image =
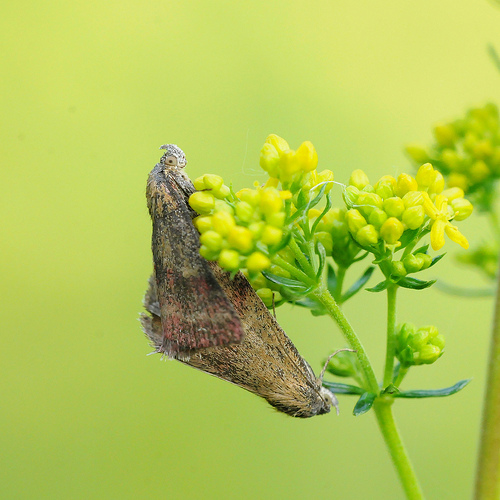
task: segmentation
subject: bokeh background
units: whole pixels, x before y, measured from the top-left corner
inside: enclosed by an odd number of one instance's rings
[[[355,400],[340,396],[341,414],[298,420],[276,413],[262,400],[238,388],[185,366],[153,357],[137,321],[148,276],[151,272],[150,225],[144,195],[147,174],[160,157],[159,145],[173,141],[186,151],[191,177],[215,171],[239,188],[259,179],[258,154],[265,137],[272,132],[284,136],[295,147],[308,138],[319,151],[321,168],[333,168],[337,181],[346,181],[352,168],[363,168],[373,179],[411,169],[402,151],[405,142],[430,140],[432,122],[457,117],[470,106],[500,100],[500,75],[487,54],[487,43],[500,47],[500,11],[485,0],[337,1],[94,1],[18,1],[4,4],[1,21],[1,136],[0,205],[1,209],[0,488],[1,498],[170,498],[402,498],[402,493],[372,413],[354,419],[351,413]],[[469,498],[472,490],[492,303],[491,299],[466,299],[448,296],[435,289],[402,293],[398,318],[421,324],[436,323],[448,339],[446,354],[436,365],[414,369],[405,382],[405,388],[439,388],[471,376],[475,379],[464,391],[448,399],[396,401],[395,414],[428,499]],[[325,356],[344,342],[329,318],[315,318],[300,308],[282,307],[277,317],[307,360],[318,370]],[[383,294],[361,293],[345,307],[379,372],[382,368],[385,318]],[[450,259],[430,271],[449,283],[484,286],[483,280]],[[472,242],[488,236],[483,219],[474,216],[461,226]],[[459,249],[448,243],[449,256]]]

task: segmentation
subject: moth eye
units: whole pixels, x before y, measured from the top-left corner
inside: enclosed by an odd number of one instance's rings
[[[170,156],[165,159],[165,164],[171,165],[173,166],[177,166],[177,158],[174,156]]]

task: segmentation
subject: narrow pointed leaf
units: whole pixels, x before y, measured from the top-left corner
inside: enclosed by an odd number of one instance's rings
[[[402,391],[398,393],[393,394],[393,397],[404,398],[419,398],[440,397],[444,397],[452,395],[458,392],[464,388],[472,379],[465,379],[458,382],[453,386],[441,389],[431,390],[418,390]]]
[[[412,242],[417,235],[419,231],[419,229],[412,230],[408,229],[407,229],[403,234],[401,238],[400,239],[401,244],[399,248],[397,249],[402,249],[406,247],[408,244]]]
[[[429,244],[425,244],[412,252],[415,256],[417,253],[421,253],[426,254],[429,247]]]
[[[328,265],[327,280],[327,286],[332,295],[334,294],[337,286],[337,278],[336,273],[334,267],[330,264]]]
[[[323,381],[323,386],[327,388],[336,394],[357,395],[361,395],[365,393],[365,390],[357,386],[346,384],[334,382],[327,381]]]
[[[380,292],[388,288],[388,287],[390,283],[388,280],[385,280],[370,288],[365,289],[370,292]]]
[[[429,287],[433,285],[436,281],[436,280],[425,281],[410,277],[404,277],[397,282],[399,286],[410,289],[421,290]]]
[[[316,279],[319,280],[323,272],[326,261],[326,250],[323,244],[319,241],[317,241],[316,246],[316,252],[319,258],[319,262],[318,267],[316,274]]]
[[[305,284],[299,281],[279,276],[263,271],[262,273],[266,278],[274,283],[284,286],[294,291],[298,292],[307,290]]]
[[[359,399],[355,406],[353,410],[353,416],[359,416],[369,411],[373,405],[377,395],[371,392],[364,392]]]
[[[327,194],[326,201],[326,205],[323,211],[316,219],[311,229],[311,233],[314,234],[319,223],[329,210],[330,209],[332,205],[331,196],[331,191]]]
[[[446,254],[447,253],[443,253],[443,254],[437,256],[433,258],[431,263],[429,267],[431,267],[441,260]]]
[[[370,278],[374,271],[376,267],[370,266],[365,271],[362,275],[346,292],[342,297],[342,302],[346,301],[360,291]]]

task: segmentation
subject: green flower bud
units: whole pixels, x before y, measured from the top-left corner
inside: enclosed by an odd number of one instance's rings
[[[419,361],[415,364],[432,364],[440,357],[442,352],[440,348],[431,344],[427,344],[422,346],[416,360]]]
[[[383,205],[384,210],[389,217],[400,217],[406,208],[402,199],[398,197],[392,197],[384,200]]]
[[[212,225],[214,230],[223,236],[227,236],[232,228],[236,225],[235,221],[233,216],[227,212],[221,211],[215,213],[212,217]]]
[[[422,205],[424,202],[424,198],[421,191],[410,191],[404,195],[402,199],[406,208],[413,207],[413,206]]]
[[[327,370],[328,372],[341,377],[351,377],[356,376],[359,371],[359,365],[355,353],[348,351],[341,351],[334,356],[329,362]]]
[[[426,149],[422,145],[414,143],[407,145],[405,149],[407,154],[414,160],[418,163],[424,162],[428,159],[429,155]]]
[[[359,244],[363,246],[375,245],[378,241],[378,233],[374,226],[369,224],[370,225],[366,225],[357,231],[355,237]]]
[[[359,191],[355,186],[347,186],[343,192],[342,194],[345,203],[348,208],[352,208],[357,202],[358,197],[360,192]]]
[[[418,206],[413,206],[406,209],[403,214],[402,219],[403,223],[410,229],[414,230],[422,226],[424,222],[425,217],[425,213],[424,209],[422,205],[416,205]]]
[[[326,251],[327,255],[331,255],[333,247],[333,240],[332,235],[328,232],[324,231],[320,231],[315,233],[315,237],[324,247]]]
[[[371,212],[368,219],[369,223],[373,225],[376,229],[380,229],[380,228],[387,219],[388,217],[386,212],[378,208],[376,208]]]
[[[194,225],[200,233],[203,233],[207,231],[212,229],[212,217],[210,216],[199,216],[192,220]]]
[[[425,269],[429,268],[432,263],[433,258],[429,255],[428,254],[418,253],[417,255],[422,261],[422,265],[421,270],[425,270]]]
[[[402,277],[406,276],[407,272],[405,267],[402,261],[393,261],[391,265],[392,270],[391,274],[396,277]]]
[[[260,238],[263,231],[266,226],[266,224],[263,220],[258,222],[254,222],[249,225],[248,228],[251,232],[254,239],[255,240],[261,239]]]
[[[219,254],[218,262],[221,267],[226,270],[231,271],[238,269],[240,263],[239,254],[236,250],[224,249]]]
[[[230,246],[239,251],[245,253],[251,251],[254,245],[252,232],[247,228],[240,226],[234,226],[229,231],[227,240]]]
[[[349,230],[347,224],[343,221],[335,220],[331,222],[331,227],[330,231],[334,240],[340,240],[348,236]]]
[[[408,174],[404,173],[398,176],[396,188],[394,190],[395,195],[401,198],[410,191],[417,191],[418,187],[416,180]]]
[[[236,215],[238,218],[240,220],[247,223],[251,221],[253,219],[254,213],[254,209],[249,203],[242,201],[237,203],[235,207]]]
[[[375,209],[381,209],[383,206],[383,202],[382,198],[378,195],[374,193],[368,193],[361,191],[358,197],[357,205],[360,205],[359,210],[362,211],[363,215],[368,216]]]
[[[445,345],[445,339],[443,335],[439,334],[437,335],[430,340],[431,344],[437,347],[442,351],[444,349]]]
[[[268,287],[268,280],[264,277],[262,273],[252,273],[251,277],[250,274],[247,269],[243,269],[242,272],[247,278],[251,283],[252,286],[255,290]]]
[[[246,266],[249,272],[253,273],[254,272],[260,272],[270,267],[271,263],[270,259],[262,253],[257,251],[251,254],[247,259]]]
[[[218,233],[212,230],[208,230],[208,231],[200,235],[200,240],[201,244],[208,248],[210,250],[214,252],[218,252],[222,248],[223,244],[223,240],[222,236]]]
[[[334,173],[330,170],[326,169],[318,173],[317,182],[318,180],[318,187],[315,189],[318,193],[324,184],[325,186],[325,193],[328,193],[333,187]]]
[[[278,244],[281,240],[284,232],[280,229],[273,226],[267,225],[264,229],[261,236],[261,242],[267,245],[274,245]]]
[[[391,176],[384,176],[375,186],[375,191],[382,199],[386,199],[394,196],[394,190],[396,187],[396,180]]]
[[[365,186],[361,191],[369,193],[374,193],[375,195],[375,188],[371,185],[369,184]]]
[[[455,170],[459,168],[461,162],[461,158],[459,154],[455,150],[451,149],[444,149],[441,154],[441,161],[451,170]]]
[[[363,188],[369,184],[369,180],[368,176],[364,173],[364,171],[360,169],[357,169],[353,171],[349,180],[349,185],[356,187],[358,190],[362,190]]]
[[[273,297],[274,293],[278,293],[279,292],[274,292],[269,288],[261,288],[257,290],[256,291],[257,294],[267,307],[272,307],[273,303]],[[276,303],[276,298],[274,300]]]
[[[395,244],[399,239],[402,235],[404,231],[404,227],[401,221],[393,217],[389,217],[380,228],[380,236],[389,244]]]
[[[408,254],[403,260],[403,263],[405,268],[408,272],[409,273],[414,273],[420,271],[423,264],[423,261],[416,256],[412,254]]]
[[[436,172],[433,167],[430,163],[425,163],[419,168],[417,173],[415,179],[419,187],[423,188],[427,188],[433,184],[436,178]]]
[[[205,191],[198,191],[189,196],[189,203],[192,208],[197,212],[201,214],[208,214],[214,209],[215,205],[215,200],[213,194]]]
[[[455,214],[455,220],[460,221],[464,220],[470,216],[473,210],[473,205],[467,199],[463,198],[458,198],[451,201],[451,206]]]
[[[212,250],[204,245],[201,245],[199,252],[201,256],[207,260],[212,261],[213,261],[217,260],[219,252],[217,251]]]
[[[482,160],[478,160],[473,164],[469,170],[470,177],[473,181],[477,183],[481,182],[490,176],[491,172],[486,163]]]
[[[365,226],[367,223],[365,219],[357,209],[350,209],[346,214],[345,218],[348,226],[351,233],[356,234],[358,230]]]
[[[234,215],[234,211],[232,207],[229,204],[222,200],[216,199],[215,202],[215,212],[225,211],[232,215]]]
[[[437,124],[434,128],[434,134],[437,141],[441,146],[452,146],[456,138],[455,132],[452,126],[445,124]]]
[[[493,153],[493,148],[489,139],[485,139],[477,142],[474,146],[473,150],[473,154],[479,159],[484,159],[492,155]]]
[[[270,225],[280,228],[284,226],[286,215],[284,211],[282,212],[277,212],[269,214],[266,217],[266,222]]]

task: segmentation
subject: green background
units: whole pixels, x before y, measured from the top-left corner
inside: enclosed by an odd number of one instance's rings
[[[2,102],[0,193],[1,218],[0,461],[0,497],[5,498],[374,498],[402,498],[402,493],[372,413],[353,418],[354,399],[340,396],[342,412],[300,421],[275,412],[264,401],[236,387],[177,363],[146,356],[150,350],[137,322],[147,278],[151,271],[150,226],[144,195],[147,174],[160,157],[159,145],[176,142],[186,153],[191,177],[215,171],[239,188],[258,178],[258,152],[271,131],[284,137],[295,147],[308,138],[318,148],[320,167],[333,169],[337,180],[345,182],[354,168],[363,168],[373,179],[411,169],[401,150],[407,141],[429,141],[432,122],[458,116],[469,106],[499,99],[500,75],[486,53],[487,42],[500,47],[500,11],[485,0],[329,1],[182,1],[50,1],[8,2],[2,9],[0,37],[2,41],[0,93]],[[467,300],[446,296],[435,288],[422,292],[403,291],[397,317],[420,324],[436,323],[447,338],[446,355],[435,365],[413,370],[404,388],[438,388],[472,376],[471,386],[449,399],[396,401],[395,414],[428,498],[467,498],[471,495],[487,352],[492,299]],[[317,372],[325,355],[344,345],[336,326],[327,318],[314,318],[302,309],[279,308],[279,321]],[[362,293],[345,306],[380,375],[383,359],[385,314],[383,294]],[[485,285],[474,273],[457,266],[451,258],[426,273],[456,284]],[[489,237],[483,219],[475,217],[460,226],[473,243]],[[449,256],[459,248],[447,242]]]

